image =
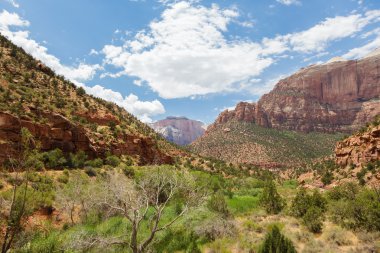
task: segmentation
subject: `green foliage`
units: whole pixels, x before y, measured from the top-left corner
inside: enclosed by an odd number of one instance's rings
[[[303,222],[310,232],[316,233],[320,233],[322,230],[324,216],[322,210],[319,208],[315,206],[311,206],[311,207],[307,209],[306,213],[302,216]]]
[[[354,183],[350,182],[343,184],[335,187],[328,191],[327,196],[328,194],[329,199],[336,201],[343,199],[348,200],[354,200],[357,194],[359,193],[360,189],[358,185]]]
[[[328,185],[331,184],[331,183],[334,178],[333,173],[329,171],[326,171],[323,175],[321,179],[321,180],[324,185]]]
[[[259,200],[258,196],[233,196],[232,198],[228,198],[227,201],[228,207],[234,215],[235,214],[242,214],[251,212],[259,206]]]
[[[80,87],[76,89],[76,92],[78,96],[82,96],[86,94],[86,93],[83,87]]]
[[[292,202],[291,208],[291,212],[294,217],[302,218],[304,224],[311,232],[316,233],[321,232],[323,223],[324,215],[327,209],[327,200],[320,194],[318,190],[314,190],[312,195],[308,194],[304,188],[301,188],[297,193],[295,197]]]
[[[85,165],[86,159],[87,161],[87,156],[85,152],[81,150],[75,154],[70,154],[70,164],[72,168],[83,168]]]
[[[331,203],[331,211],[332,219],[336,222],[344,227],[351,229],[363,229],[369,231],[380,231],[380,193],[376,190],[363,188],[358,192],[351,193],[348,195],[344,195],[338,199]]]
[[[277,191],[276,186],[273,180],[271,180],[266,182],[263,192],[260,198],[260,205],[264,207],[267,213],[272,214],[276,214],[280,212],[284,208],[286,204],[284,200]]]
[[[229,214],[229,212],[227,204],[223,193],[221,192],[223,191],[219,191],[214,194],[213,194],[208,202],[208,205],[209,209],[217,212],[223,214],[221,215],[228,216]]]
[[[133,178],[135,175],[135,170],[132,168],[134,167],[128,166],[125,165],[124,167],[123,165],[121,169],[124,174],[125,175],[130,178]]]
[[[46,167],[51,169],[60,168],[64,167],[67,163],[67,161],[64,156],[62,151],[58,148],[47,152],[43,152],[42,157],[43,161]]]
[[[296,253],[296,250],[291,241],[283,235],[281,234],[280,229],[276,226],[274,226],[266,235],[264,241],[261,246],[258,252],[261,253]]]
[[[121,161],[120,158],[116,157],[118,156],[113,155],[109,155],[108,157],[107,155],[105,162],[106,164],[111,166],[114,167],[118,166],[119,165]]]
[[[94,168],[90,167],[86,167],[85,169],[85,173],[90,177],[95,177],[97,174],[96,170]]]
[[[95,158],[97,159],[90,160],[85,162],[85,166],[96,168],[99,168],[103,166],[103,160],[100,158]]]

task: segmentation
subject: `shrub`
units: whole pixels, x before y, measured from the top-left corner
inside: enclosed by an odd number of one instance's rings
[[[313,194],[309,195],[304,188],[301,188],[292,202],[291,209],[291,214],[296,217],[302,218],[304,224],[310,231],[314,233],[321,232],[324,218],[324,214],[327,208],[327,200],[320,194],[318,190],[314,190]]]
[[[321,180],[324,185],[328,185],[331,184],[331,183],[334,178],[333,173],[329,171],[326,171],[323,175],[321,179]]]
[[[303,222],[310,232],[316,233],[320,233],[322,230],[323,222],[323,218],[324,218],[322,210],[320,208],[313,206],[309,208],[308,208],[304,216],[303,217]]]
[[[107,156],[105,163],[108,165],[115,167],[119,165],[121,161],[120,160],[117,156],[113,155],[108,155],[110,156]]]
[[[92,167],[89,167],[85,168],[85,173],[90,177],[94,177],[98,174],[97,173]]]
[[[347,200],[354,200],[359,191],[360,190],[358,185],[354,183],[350,182],[343,184],[335,187],[329,191],[327,192],[329,199],[337,201],[338,200],[342,199]]]
[[[224,215],[227,216],[229,215],[229,211],[223,194],[222,191],[218,191],[217,193],[213,194],[208,202],[208,206],[210,210],[215,211]]]
[[[260,198],[260,203],[265,209],[267,213],[272,214],[276,214],[280,212],[284,207],[285,206],[285,202],[283,198],[281,197],[277,191],[275,184],[273,180],[271,180],[266,182],[263,192]]]
[[[77,88],[76,92],[78,96],[82,96],[86,94],[86,93],[83,87],[78,87],[80,88]]]
[[[280,229],[276,226],[274,226],[266,235],[263,243],[260,247],[258,252],[261,253],[296,253],[295,247],[294,247],[292,242],[287,238],[280,233]]]
[[[342,226],[351,229],[363,229],[367,231],[380,231],[380,203],[378,194],[375,190],[367,189],[362,189],[352,200],[348,200],[342,199],[332,204],[331,212],[333,220],[338,223]]]
[[[91,167],[95,168],[99,168],[103,166],[103,160],[100,158],[96,158],[96,159],[88,161],[85,162],[85,165]]]
[[[60,168],[66,165],[67,161],[64,156],[62,151],[58,148],[44,153],[43,152],[42,157],[43,161],[46,167],[51,169]]]
[[[127,177],[132,178],[135,176],[135,169],[134,171],[133,167],[129,166],[123,166],[122,169],[122,171]]]
[[[79,151],[78,153],[74,154],[70,154],[70,159],[71,167],[74,168],[83,168],[87,159],[87,156],[84,151]]]
[[[57,180],[59,182],[65,184],[67,184],[69,180],[69,177],[65,175],[62,175],[58,177]]]

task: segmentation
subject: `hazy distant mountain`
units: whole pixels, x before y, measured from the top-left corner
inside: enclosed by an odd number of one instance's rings
[[[166,139],[179,145],[185,145],[189,144],[205,133],[206,125],[202,122],[198,121],[189,119],[185,117],[167,117],[166,119],[160,120],[156,122],[151,124],[151,127],[158,133],[165,137]]]

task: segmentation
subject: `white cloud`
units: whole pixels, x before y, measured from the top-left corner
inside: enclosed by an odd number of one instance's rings
[[[285,5],[299,5],[302,3],[298,0],[275,0],[278,2]]]
[[[288,35],[283,38],[288,41],[294,51],[297,51],[307,53],[315,51],[320,52],[324,50],[327,46],[329,42],[352,36],[363,29],[366,25],[379,20],[377,20],[380,16],[380,11],[375,12],[368,12],[364,15],[358,14],[346,16],[337,16],[333,18],[328,18],[322,22],[311,28],[305,31]]]
[[[151,121],[151,116],[166,112],[163,106],[158,100],[148,101],[142,101],[134,94],[124,97],[119,93],[103,87],[99,85],[93,87],[89,87],[80,82],[92,79],[97,70],[101,69],[100,65],[90,65],[82,63],[75,67],[67,66],[61,64],[60,60],[47,52],[47,48],[41,45],[34,40],[29,38],[29,31],[11,31],[11,26],[26,27],[31,24],[27,21],[22,19],[15,13],[10,13],[4,10],[4,11],[0,13],[0,32],[13,42],[15,44],[23,48],[27,52],[34,56],[34,57],[53,69],[57,73],[64,76],[68,79],[72,81],[77,85],[83,87],[88,93],[106,100],[114,102],[139,118],[143,121],[147,122]],[[114,48],[109,48],[111,53]],[[96,53],[94,49],[90,53]]]
[[[262,71],[283,56],[284,52],[313,53],[323,53],[331,42],[354,36],[369,24],[380,21],[380,10],[369,11],[363,14],[354,14],[329,18],[306,30],[277,36],[273,38],[265,38],[259,43],[241,39],[226,39],[227,26],[233,22],[241,25],[245,22],[238,21],[239,13],[236,8],[222,9],[214,4],[209,8],[186,1],[175,2],[171,1],[158,20],[151,22],[148,28],[137,33],[132,39],[128,40],[122,46],[106,45],[101,52],[105,55],[104,63],[124,69],[116,73],[106,73],[101,76],[119,77],[125,75],[136,77],[148,84],[150,88],[164,98],[172,98],[191,97],[213,93],[239,91],[253,86],[249,80],[260,75]],[[292,1],[282,1],[287,5]]]
[[[163,98],[178,98],[227,91],[234,91],[241,90],[249,79],[258,75],[274,61],[270,57],[261,57],[261,46],[257,43],[245,41],[228,41],[223,34],[227,31],[228,24],[238,18],[239,14],[234,8],[228,9],[222,9],[214,4],[210,8],[192,5],[188,2],[183,1],[171,5],[163,12],[160,19],[151,23],[148,30],[137,33],[132,40],[127,40],[122,47],[107,45],[103,48],[106,63],[125,68],[117,76],[124,74],[137,77],[145,82]]]
[[[152,122],[151,116],[153,116],[165,113],[165,109],[161,102],[157,100],[149,101],[141,101],[135,94],[130,94],[129,96],[123,97],[121,93],[113,91],[113,90],[105,88],[99,85],[96,85],[92,87],[84,86],[82,85],[86,91],[88,93],[93,95],[115,103],[120,106],[124,108],[129,112],[137,116],[142,121],[147,123]]]
[[[5,0],[8,2],[14,7],[17,8],[19,8],[19,4],[14,0]]]
[[[97,70],[101,69],[101,66],[97,64],[93,65],[89,65],[84,63],[77,64],[79,65],[75,67],[67,66],[63,65],[58,58],[52,55],[47,52],[47,48],[41,45],[34,40],[29,37],[29,32],[25,30],[12,31],[11,28],[14,27],[26,27],[30,25],[28,21],[21,18],[15,13],[10,13],[4,10],[0,14],[0,32],[9,39],[15,44],[23,48],[26,52],[30,54],[37,59],[41,60],[43,62],[54,70],[59,74],[64,76],[69,79],[75,81],[84,81],[92,79],[95,74]]]
[[[380,32],[375,39],[361,47],[354,48],[342,56],[343,57],[347,59],[359,59],[364,57],[372,52],[377,49],[380,49]]]

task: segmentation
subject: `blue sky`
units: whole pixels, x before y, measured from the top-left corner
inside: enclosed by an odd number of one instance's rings
[[[240,101],[256,101],[263,94],[271,90],[278,80],[310,64],[321,64],[336,56],[342,56],[347,59],[361,58],[380,46],[380,1],[376,0],[223,0],[216,1],[121,0],[40,0],[36,1],[18,0],[0,0],[0,32],[33,55],[92,94],[117,103],[147,122],[170,116],[185,116],[211,124],[220,111],[233,106]]]

